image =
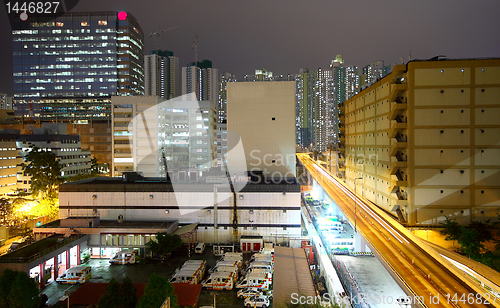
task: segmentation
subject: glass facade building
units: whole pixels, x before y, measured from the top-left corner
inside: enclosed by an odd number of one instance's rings
[[[144,77],[143,32],[136,19],[130,14],[123,14],[118,19],[118,12],[86,12],[84,13],[69,13],[55,18],[43,17],[35,17],[24,22],[19,20],[13,24],[14,92],[15,109],[17,116],[39,118],[45,120],[84,120],[110,118],[110,98],[114,95],[144,95]]]

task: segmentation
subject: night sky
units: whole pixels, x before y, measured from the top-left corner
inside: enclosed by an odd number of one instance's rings
[[[299,0],[81,0],[72,11],[128,11],[137,18],[145,34],[145,54],[154,48],[154,39],[148,36],[156,27],[161,30],[176,26],[176,29],[163,33],[158,39],[158,48],[172,50],[179,59],[182,67],[194,60],[194,52],[191,48],[194,38],[198,35],[198,60],[209,58],[220,73],[227,71],[234,73],[239,80],[245,74],[253,74],[256,68],[265,68],[276,74],[296,74],[300,68],[307,67],[311,69],[326,68],[335,55],[342,54],[346,65],[363,66],[377,60],[384,60],[386,64],[401,63],[401,57],[407,62],[411,51],[411,59],[426,59],[438,55],[445,55],[450,58],[500,57],[500,0]],[[0,14],[0,92],[12,95],[12,36],[5,9]]]

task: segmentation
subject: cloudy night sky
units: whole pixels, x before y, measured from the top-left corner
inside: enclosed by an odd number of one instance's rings
[[[158,39],[158,48],[170,50],[179,58],[181,67],[194,60],[193,41],[198,34],[198,60],[210,59],[221,74],[226,71],[234,73],[239,80],[246,74],[253,74],[256,68],[265,68],[276,74],[296,74],[300,68],[327,68],[331,60],[338,54],[342,54],[346,65],[363,66],[377,60],[384,60],[386,64],[401,63],[401,57],[407,62],[411,51],[411,59],[427,59],[437,55],[445,55],[450,58],[500,57],[500,0],[494,0],[265,0],[98,0],[81,0],[72,11],[128,11],[136,17],[144,32],[145,38],[145,54],[154,48],[154,38],[149,37],[150,32],[178,26],[178,28],[163,33]],[[12,95],[12,35],[5,8],[0,12],[0,39],[2,43],[0,54],[0,92]]]

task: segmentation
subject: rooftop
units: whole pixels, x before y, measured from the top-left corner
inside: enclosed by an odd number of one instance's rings
[[[205,183],[201,181],[189,183],[173,183],[166,178],[152,177],[143,177],[137,174],[130,178],[123,177],[100,177],[81,180],[62,184],[59,189],[60,192],[175,192],[214,192],[214,184],[220,192],[226,192],[230,190],[229,185]],[[258,182],[256,181],[248,181],[245,186],[241,189],[241,192],[300,192],[300,185],[295,178],[264,178]],[[243,184],[237,183],[238,187]]]

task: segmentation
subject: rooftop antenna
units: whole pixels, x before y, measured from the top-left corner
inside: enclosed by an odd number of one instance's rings
[[[179,27],[180,26],[175,26],[170,28],[158,31],[157,27],[155,31],[150,33],[149,36],[150,37],[154,36],[155,38],[155,51],[158,56],[157,41],[158,36],[164,32],[172,30]]]
[[[195,66],[196,68],[198,64],[197,61],[197,45],[198,35],[196,35],[195,40],[194,38],[193,44],[191,48],[194,49],[195,57]]]

